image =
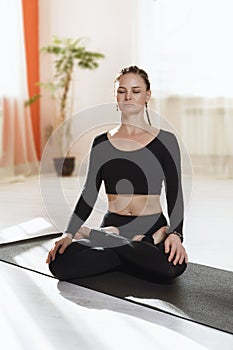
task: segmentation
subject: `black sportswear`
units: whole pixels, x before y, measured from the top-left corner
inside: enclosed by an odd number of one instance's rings
[[[127,194],[160,195],[163,182],[165,186],[168,213],[170,224],[170,231],[175,230],[182,234],[183,218],[183,199],[181,183],[180,151],[176,137],[170,132],[164,130],[160,130],[158,135],[150,142],[145,146],[139,149],[131,151],[125,151],[115,148],[109,139],[106,132],[96,137],[93,142],[90,155],[88,171],[85,184],[80,197],[75,207],[66,231],[74,235],[87,219],[91,212],[96,201],[102,181],[104,182],[106,193],[111,194]]]
[[[167,224],[166,219],[162,214],[155,214],[147,216],[140,216],[132,218],[131,216],[120,215],[115,213],[107,212],[100,226],[105,227],[111,225],[118,227],[120,235],[92,229],[90,234],[89,239],[81,239],[73,242],[68,246],[63,254],[56,254],[56,259],[49,264],[50,270],[54,276],[62,280],[67,280],[73,283],[80,283],[78,279],[114,271],[120,271],[135,275],[139,278],[148,279],[156,283],[163,282],[161,279],[170,280],[179,276],[184,272],[187,266],[185,262],[181,264],[173,265],[173,263],[168,261],[169,253],[165,253],[164,241],[155,245],[151,240],[151,236],[147,235],[139,242],[132,241],[129,234],[133,231],[136,235],[142,233],[147,226],[153,224],[153,233]]]

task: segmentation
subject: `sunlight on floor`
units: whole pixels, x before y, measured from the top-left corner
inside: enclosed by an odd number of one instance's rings
[[[38,217],[21,223],[16,225],[11,226],[0,230],[0,244],[3,243],[8,243],[14,241],[31,238],[45,234],[49,234],[47,233],[54,227],[48,221],[41,217]]]
[[[47,350],[53,350],[53,344],[50,343],[50,339],[48,339],[44,336],[43,331],[39,326],[36,319],[35,320],[29,310],[22,305],[20,295],[17,295],[14,291],[11,284],[7,284],[7,282],[5,279],[5,283],[1,285],[0,297],[1,301],[1,313],[0,322],[2,323],[1,332],[1,343],[7,345],[7,349],[26,349],[28,346],[28,344],[32,344],[33,349],[36,350],[46,349]],[[28,337],[22,337],[22,334],[26,334]]]
[[[108,350],[128,349],[141,350],[143,346],[147,350],[159,349],[170,350],[172,344],[174,349],[183,348],[187,348],[191,350],[204,350],[205,348],[192,340],[186,337],[164,327],[130,315],[124,314],[123,309],[118,312],[104,309],[98,310],[95,309],[95,303],[91,304],[89,308],[78,305],[57,293],[57,281],[54,279],[49,279],[44,276],[36,275],[31,272],[7,266],[5,277],[2,273],[5,282],[0,291],[0,302],[1,310],[0,322],[4,331],[0,339],[10,344],[9,349],[25,350],[31,348],[38,350],[44,349],[49,350],[54,350],[54,344],[51,339],[61,334],[67,342],[66,349],[73,349],[74,345],[73,341],[75,337],[77,348],[89,349]],[[79,295],[83,288],[76,286],[71,286],[70,291]],[[17,277],[8,273],[13,270],[17,273]],[[17,290],[17,294],[13,291]]]
[[[140,303],[138,304],[152,306],[153,308],[157,308],[164,311],[183,317],[185,317],[186,319],[190,319],[190,317],[185,313],[181,310],[176,307],[172,304],[166,301],[158,299],[136,298],[138,297],[131,296],[127,296],[129,297],[125,297],[125,299],[135,302]]]

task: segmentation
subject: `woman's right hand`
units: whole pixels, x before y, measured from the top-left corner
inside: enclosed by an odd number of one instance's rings
[[[53,248],[49,251],[46,261],[47,264],[50,264],[52,260],[53,261],[54,261],[56,256],[57,252],[59,252],[59,254],[63,254],[66,249],[72,242],[72,238],[73,238],[71,234],[64,234],[62,238],[55,242],[55,244]]]

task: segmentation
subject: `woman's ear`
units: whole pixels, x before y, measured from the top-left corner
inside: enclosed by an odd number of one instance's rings
[[[150,102],[149,101],[151,97],[151,90],[148,90],[146,93],[146,102]]]

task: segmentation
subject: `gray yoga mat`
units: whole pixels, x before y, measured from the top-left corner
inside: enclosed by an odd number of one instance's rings
[[[110,295],[122,298],[171,314],[203,324],[226,332],[233,333],[233,273],[228,271],[213,268],[193,263],[189,263],[188,267],[185,273],[171,283],[156,283],[141,279],[131,275],[119,272],[113,272],[99,276],[77,280],[72,282]]]
[[[124,298],[129,301],[162,311],[185,319],[212,327],[229,333],[233,333],[233,272],[218,269],[193,263],[189,263],[185,273],[171,283],[156,283],[121,272],[117,271],[83,279],[74,280],[71,282],[81,286],[120,298]],[[44,238],[36,239],[29,241],[0,246],[0,260],[4,261],[51,276],[45,261],[48,251],[51,247],[56,239],[48,239]]]

